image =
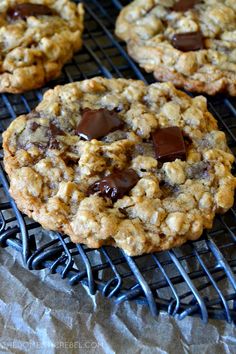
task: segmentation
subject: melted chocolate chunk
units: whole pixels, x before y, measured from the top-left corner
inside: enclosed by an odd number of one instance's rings
[[[195,5],[196,4],[200,2],[199,0],[180,0],[176,2],[172,9],[173,11],[180,12],[184,12],[189,10],[193,8]]]
[[[50,136],[53,136],[54,137],[58,135],[65,135],[65,132],[59,128],[54,124],[51,121],[49,125]]]
[[[176,159],[186,160],[186,149],[183,137],[182,132],[179,127],[169,127],[167,128],[158,129],[152,134],[152,138],[154,145],[155,151],[157,159],[162,162],[170,162]]]
[[[30,126],[30,130],[33,132],[35,132],[38,128],[39,127],[41,126],[36,122],[31,122]]]
[[[201,31],[196,31],[198,32],[181,33],[175,34],[172,38],[172,44],[175,48],[184,52],[193,51],[199,50],[204,48],[204,40]]]
[[[65,132],[59,128],[54,124],[51,121],[49,125],[49,129],[48,133],[49,139],[48,148],[53,149],[59,149],[60,145],[59,146],[59,142],[56,138],[56,136],[64,136],[65,134]]]
[[[79,124],[76,129],[76,133],[84,139],[86,140],[99,139],[105,136],[109,133],[122,127],[123,123],[119,118],[117,112],[104,109],[93,110],[88,108],[83,111],[82,116],[81,122]]]
[[[126,194],[138,183],[139,177],[135,171],[131,169],[127,169],[122,171],[117,171],[113,173],[99,181],[95,182],[94,184],[90,186],[88,190],[88,194],[92,194],[98,192],[101,196],[110,198],[114,202],[121,198]]]
[[[42,16],[44,15],[49,16],[53,15],[53,11],[47,6],[38,4],[24,3],[23,3],[15,6],[16,7],[11,8],[7,11],[7,15],[10,19],[15,20],[21,19],[25,20],[27,17],[32,16]]]

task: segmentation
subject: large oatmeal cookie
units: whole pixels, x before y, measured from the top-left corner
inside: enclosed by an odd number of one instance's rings
[[[82,4],[77,5],[69,0],[0,0],[0,41],[1,45],[0,58],[0,92],[20,93],[24,91],[41,87],[48,81],[59,76],[63,66],[82,45],[83,19],[84,13]]]
[[[171,81],[177,86],[190,91],[203,92],[211,95],[221,92],[227,92],[231,95],[236,96],[236,0],[135,0],[121,11],[116,24],[116,35],[126,41],[129,54],[148,72],[153,72],[158,81]]]
[[[10,192],[22,211],[40,223],[47,229],[56,230],[69,235],[73,241],[83,243],[91,247],[98,247],[102,245],[113,245],[121,248],[131,255],[137,255],[147,252],[163,250],[200,237],[204,228],[210,228],[216,212],[225,212],[232,206],[236,179],[231,173],[231,168],[234,158],[227,146],[225,134],[217,129],[217,122],[207,110],[206,100],[203,96],[192,98],[175,89],[171,83],[156,83],[146,87],[143,82],[123,79],[105,79],[100,77],[58,87],[45,93],[43,101],[30,114],[21,116],[14,120],[3,136],[5,156],[4,161],[6,170],[10,179]]]

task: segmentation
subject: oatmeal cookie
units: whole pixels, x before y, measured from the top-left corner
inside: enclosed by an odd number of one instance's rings
[[[148,72],[153,72],[156,79],[160,81],[171,81],[177,86],[189,91],[205,93],[213,95],[219,92],[225,92],[236,97],[236,0],[135,0],[121,11],[116,24],[116,35],[127,43],[127,48],[130,55],[143,68]]]
[[[98,77],[92,79],[60,86],[46,92],[42,101],[35,110],[14,120],[3,136],[5,168],[10,178],[10,192],[20,210],[40,223],[44,228],[61,232],[69,235],[73,242],[86,244],[90,247],[98,247],[102,245],[112,245],[122,248],[130,255],[134,255],[167,249],[201,237],[204,228],[211,228],[215,213],[227,211],[233,204],[236,179],[230,172],[234,157],[227,146],[225,134],[218,130],[216,121],[208,111],[206,99],[202,96],[191,98],[184,93],[175,89],[172,83],[157,83],[147,86],[141,81],[121,79],[107,79]]]
[[[64,65],[82,45],[83,22],[84,12],[82,4],[77,5],[69,0],[0,0],[0,41],[1,45],[0,60],[0,92],[20,93],[32,89],[38,88],[42,86],[48,81],[59,76]]]

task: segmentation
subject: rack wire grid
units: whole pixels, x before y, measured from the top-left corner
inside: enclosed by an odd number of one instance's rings
[[[216,217],[213,229],[205,233],[199,241],[190,242],[180,248],[158,253],[136,257],[129,257],[121,250],[110,247],[103,247],[99,249],[89,249],[80,244],[73,244],[67,236],[49,232],[43,232],[38,224],[29,219],[18,210],[8,191],[9,185],[2,164],[2,154],[1,152],[0,181],[0,246],[13,248],[21,253],[25,264],[29,270],[49,269],[51,273],[58,273],[72,285],[81,283],[87,286],[91,295],[99,291],[106,297],[113,298],[116,303],[132,300],[148,305],[152,314],[157,315],[161,309],[181,320],[188,315],[199,316],[205,322],[211,317],[231,322],[236,320],[236,205],[225,215]],[[143,80],[148,83],[154,82],[153,77],[142,72],[127,54],[124,43],[118,41],[114,34],[115,20],[121,8],[128,1],[106,0],[100,1],[90,0],[84,2],[86,12],[83,50],[77,54],[65,67],[60,78],[52,82],[45,88],[20,95],[2,94],[0,98],[0,128],[2,133],[16,116],[26,113],[35,107],[42,98],[43,94],[49,87],[96,76],[134,78]],[[225,131],[232,151],[236,154],[236,99],[223,96],[209,97],[209,109],[218,120],[220,128]]]

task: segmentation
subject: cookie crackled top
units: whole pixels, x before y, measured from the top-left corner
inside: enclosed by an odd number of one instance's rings
[[[134,0],[120,12],[116,25],[116,35],[127,42],[127,48],[130,55],[148,72],[153,72],[158,81],[171,81],[177,86],[190,91],[207,93],[211,95],[220,92],[225,92],[236,97],[236,0]]]
[[[121,248],[131,255],[167,249],[200,237],[204,228],[211,228],[215,213],[227,211],[233,204],[236,179],[231,173],[231,168],[234,158],[227,145],[224,133],[218,130],[216,121],[207,109],[206,100],[203,96],[192,98],[174,88],[171,83],[157,83],[147,86],[142,82],[122,79],[107,79],[99,77],[58,87],[46,92],[42,101],[35,110],[14,120],[3,135],[4,153],[4,164],[10,179],[10,192],[20,209],[25,213],[39,222],[47,229],[55,230],[68,234],[74,242],[83,243],[91,247],[98,247],[102,245],[113,245]]]
[[[32,89],[38,88],[42,86],[48,81],[59,76],[63,66],[82,45],[83,22],[84,12],[82,4],[76,4],[68,0],[0,0],[0,92],[20,93]]]

